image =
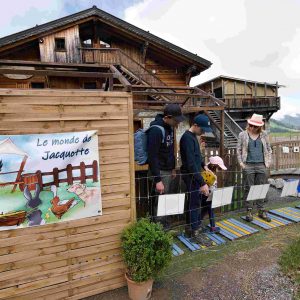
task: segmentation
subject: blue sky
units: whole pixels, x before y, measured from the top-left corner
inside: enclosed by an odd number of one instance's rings
[[[300,0],[191,0],[66,0],[10,0],[3,4],[0,13],[0,37],[5,36],[61,17],[90,7],[94,5],[133,24],[203,57],[213,62],[211,68],[192,80],[192,84],[197,84],[219,75],[227,75],[252,80],[275,83],[276,81],[287,87],[280,89],[282,108],[280,112],[274,115],[278,120],[285,114],[294,115],[300,112],[299,100],[300,96],[300,22],[299,16],[300,6]]]

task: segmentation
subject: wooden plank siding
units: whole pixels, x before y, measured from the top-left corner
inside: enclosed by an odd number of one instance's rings
[[[23,229],[0,231],[0,299],[10,300],[15,299],[79,299],[123,286],[125,285],[124,268],[120,251],[120,233],[135,217],[133,137],[132,98],[131,94],[123,92],[108,92],[73,90],[32,90],[0,89],[0,135],[30,134],[94,130],[98,130],[103,215],[99,216]]]
[[[80,46],[79,29],[78,25],[76,25],[64,30],[46,36],[42,38],[43,42],[39,43],[40,53],[40,60],[43,62],[52,62],[73,63],[79,63],[80,61],[79,49],[77,48]],[[55,51],[55,38],[64,38],[65,40],[66,51]]]

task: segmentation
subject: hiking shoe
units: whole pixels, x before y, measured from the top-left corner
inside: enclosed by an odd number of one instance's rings
[[[268,222],[271,222],[271,218],[268,216],[267,215],[266,211],[262,209],[260,209],[258,213],[258,217]]]
[[[210,227],[210,232],[213,233],[219,233],[220,231],[220,227],[214,226],[216,227]]]
[[[253,221],[252,208],[248,208],[247,210],[246,221],[249,222]]]
[[[192,238],[191,237],[191,242],[198,244],[202,245],[200,246],[211,247],[213,245],[213,241],[208,238],[205,234],[201,233],[197,235]]]

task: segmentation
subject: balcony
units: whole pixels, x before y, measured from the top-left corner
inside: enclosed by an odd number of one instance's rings
[[[230,98],[221,99],[226,105],[226,110],[229,111],[238,111],[240,110],[244,111],[261,110],[272,111],[276,111],[280,109],[280,97],[255,97],[251,98],[240,98],[228,99]]]

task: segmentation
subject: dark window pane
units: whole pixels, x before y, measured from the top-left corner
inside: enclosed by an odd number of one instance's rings
[[[31,82],[31,88],[36,89],[40,89],[45,88],[45,86],[44,82]]]
[[[84,89],[97,89],[96,82],[84,82]]]
[[[55,50],[66,50],[65,47],[65,39],[63,38],[56,38],[55,41]]]

